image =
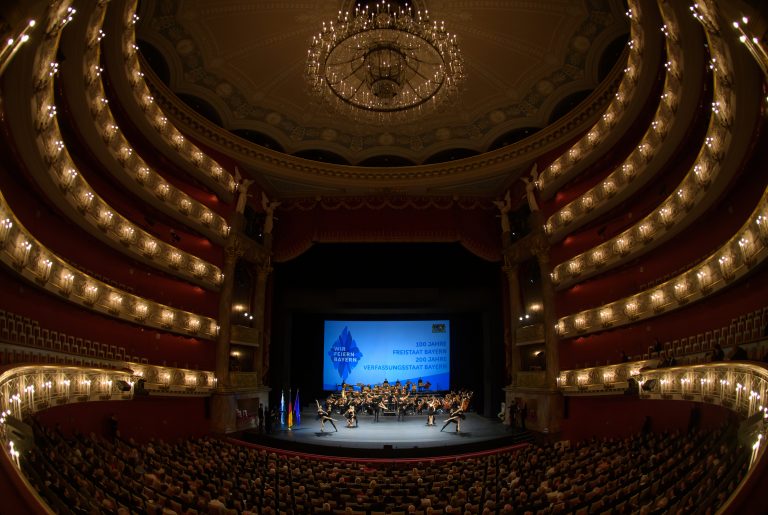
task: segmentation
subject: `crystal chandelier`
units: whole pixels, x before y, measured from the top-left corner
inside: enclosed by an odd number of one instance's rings
[[[419,114],[432,111],[448,100],[455,99],[460,84],[464,78],[463,59],[455,36],[446,31],[444,23],[430,20],[428,11],[418,11],[414,14],[409,6],[393,7],[383,1],[370,7],[357,5],[354,14],[340,11],[337,21],[323,24],[323,29],[313,40],[308,52],[306,75],[312,91],[339,111],[357,120],[377,123],[404,122]]]

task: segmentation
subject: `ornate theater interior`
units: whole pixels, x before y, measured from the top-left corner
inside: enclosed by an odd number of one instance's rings
[[[765,511],[768,375],[768,136],[763,125],[768,107],[768,6],[759,0],[618,0],[464,1],[27,0],[0,4],[0,452],[2,513],[224,513],[759,513]]]

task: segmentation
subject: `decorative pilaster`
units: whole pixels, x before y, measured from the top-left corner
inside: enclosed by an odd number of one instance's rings
[[[273,270],[269,261],[261,264],[257,268],[257,273],[256,282],[254,290],[253,303],[255,313],[254,324],[254,328],[257,332],[258,342],[258,349],[255,353],[254,358],[254,370],[257,374],[259,387],[264,384],[265,372],[264,366],[265,360],[268,354],[269,339],[265,333],[265,318],[266,296],[267,284],[269,276]]]
[[[531,251],[536,257],[539,265],[543,310],[546,368],[545,384],[548,389],[555,390],[557,386],[557,379],[559,372],[559,353],[557,335],[555,329],[555,325],[557,321],[554,302],[554,286],[551,279],[551,266],[549,252],[550,248],[549,243],[543,230],[539,230],[532,242]],[[541,218],[539,213],[534,213],[534,218]]]
[[[516,384],[517,376],[520,370],[521,363],[519,350],[517,346],[517,331],[519,324],[519,318],[522,313],[522,307],[518,272],[519,272],[518,266],[516,265],[506,265],[502,268],[506,275],[507,279],[507,283],[509,306],[509,336],[505,341],[505,368],[510,384]]]

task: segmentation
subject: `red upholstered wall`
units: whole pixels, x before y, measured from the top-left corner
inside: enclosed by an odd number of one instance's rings
[[[733,287],[713,297],[700,302],[693,303],[679,310],[628,326],[615,329],[588,336],[565,340],[560,345],[560,369],[570,369],[579,364],[610,361],[614,363],[618,362],[620,349],[631,355],[648,352],[648,348],[657,337],[661,342],[689,336],[727,326],[733,318],[762,307],[768,304],[768,270],[758,270],[755,274],[744,279]]]
[[[118,420],[118,427],[122,437],[134,439],[141,442],[146,441],[150,438],[161,438],[165,440],[171,440],[179,438],[196,438],[210,433],[210,424],[206,405],[208,400],[204,398],[154,397],[139,397],[130,401],[115,401],[91,402],[55,407],[41,412],[36,416],[43,424],[51,426],[59,425],[66,435],[76,430],[86,434],[92,432],[99,435],[108,436],[108,420],[114,413]]]
[[[181,367],[186,367],[213,370],[215,360],[215,342],[176,335],[143,327],[102,315],[89,312],[39,289],[35,286],[22,280],[3,266],[0,266],[0,290],[3,294],[0,298],[0,309],[38,320],[42,328],[46,328],[103,343],[125,347],[128,354],[146,358],[152,363],[160,364],[164,361],[169,365],[176,363]]]
[[[700,427],[709,428],[718,427],[734,415],[725,408],[706,404],[682,401],[644,400],[618,395],[616,396],[570,397],[565,400],[568,404],[567,417],[563,420],[561,438],[576,441],[596,437],[626,436],[640,431],[647,415],[651,417],[652,430],[675,429],[687,431],[691,410],[695,406],[701,410]]]

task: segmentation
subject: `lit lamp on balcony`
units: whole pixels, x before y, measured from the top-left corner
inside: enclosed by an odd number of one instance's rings
[[[599,317],[601,325],[605,328],[610,327],[613,323],[613,311],[609,306],[608,308],[604,308],[599,311]]]
[[[59,286],[61,293],[65,296],[69,296],[73,290],[74,280],[74,275],[70,272],[66,270],[62,270],[60,278]]]
[[[186,325],[187,331],[193,334],[197,334],[199,332],[201,325],[199,318],[190,316],[187,320],[187,324]]]
[[[25,239],[21,235],[19,237],[13,251],[13,261],[14,265],[18,268],[23,268],[27,264],[32,247],[32,244]]]
[[[66,168],[61,174],[59,183],[60,187],[64,192],[69,191],[72,187],[78,175],[78,172],[72,168]]]
[[[711,273],[709,267],[705,265],[701,269],[697,271],[696,275],[700,290],[705,294],[712,290],[712,278]]]
[[[748,229],[740,239],[738,243],[744,262],[750,267],[755,264],[756,256],[756,248],[752,234],[752,231]]]
[[[161,200],[165,201],[168,197],[170,193],[170,186],[164,182],[160,182],[155,189],[155,195]]]
[[[208,211],[207,209],[202,212],[201,217],[201,222],[206,226],[210,226],[213,220],[213,214],[209,209]]]
[[[169,251],[168,260],[169,264],[171,268],[178,269],[183,261],[182,254],[175,250]]]
[[[135,235],[135,229],[126,222],[120,225],[118,229],[118,235],[120,242],[125,245],[129,245],[133,242]]]
[[[764,215],[758,215],[755,221],[758,231],[758,235],[760,239],[764,244],[768,244],[768,216]]]
[[[658,212],[659,218],[664,226],[667,229],[674,225],[675,219],[675,213],[673,205],[669,204],[662,207]]]
[[[11,231],[13,227],[13,222],[8,218],[4,218],[0,223],[0,245],[4,246],[6,242],[9,238]]]
[[[591,261],[594,267],[599,268],[606,264],[607,258],[607,253],[602,247],[598,247],[592,252],[591,257]]]
[[[41,284],[46,284],[50,278],[52,270],[52,261],[45,256],[43,253],[38,255],[35,268],[36,276],[36,280]]]
[[[632,299],[627,301],[624,307],[624,312],[627,317],[631,320],[636,320],[639,316],[639,305],[637,299]]]
[[[694,198],[690,191],[690,189],[686,187],[681,187],[677,192],[677,198],[679,199],[680,203],[686,211],[690,210],[693,205],[693,200]]]
[[[640,239],[644,242],[648,242],[652,240],[654,235],[654,229],[652,224],[649,220],[641,224],[638,228],[638,232]]]
[[[170,328],[173,326],[175,315],[172,311],[166,310],[162,310],[160,320],[162,326],[166,328]]]
[[[76,206],[83,213],[87,211],[93,201],[94,195],[92,192],[84,188],[82,188],[75,197]]]
[[[192,206],[192,202],[187,198],[182,198],[179,202],[179,210],[182,214],[187,215],[191,212]]]
[[[665,295],[663,290],[659,289],[652,293],[650,298],[652,307],[655,312],[660,312],[664,310],[665,304]]]
[[[568,262],[567,267],[569,275],[574,278],[580,276],[582,269],[582,265],[580,259],[574,259]]]
[[[684,304],[688,302],[689,284],[687,280],[683,278],[674,285],[674,294],[675,298],[680,305]]]
[[[574,327],[577,332],[585,332],[587,328],[587,319],[585,314],[579,314],[573,319]]]
[[[608,178],[602,184],[603,192],[606,198],[610,198],[614,196],[617,192],[617,188],[616,184],[613,179]]]
[[[721,274],[726,281],[733,279],[735,275],[734,264],[732,255],[728,252],[723,255],[718,259],[718,263],[720,270]]]
[[[630,239],[626,236],[620,236],[614,243],[614,250],[616,254],[620,256],[624,256],[628,254],[631,248]]]
[[[97,300],[99,296],[99,289],[96,285],[89,283],[85,283],[83,291],[84,302],[89,305],[94,305]]]
[[[582,209],[586,212],[590,212],[594,209],[595,205],[595,198],[590,194],[588,194],[583,197],[581,201]]]
[[[123,302],[123,296],[116,292],[111,292],[108,298],[107,302],[107,306],[109,311],[114,314],[119,314],[122,308]]]
[[[628,182],[635,178],[636,172],[634,164],[630,162],[627,162],[622,165],[622,174]]]
[[[143,302],[135,302],[133,309],[133,315],[137,320],[142,321],[146,320],[148,316],[149,312],[149,308],[147,304]]]
[[[149,179],[150,175],[150,170],[145,166],[141,166],[136,172],[136,181],[142,185],[146,184]]]
[[[202,262],[197,260],[192,263],[191,268],[192,273],[195,277],[199,278],[203,278],[208,272],[208,267]]]
[[[150,237],[146,237],[146,238],[142,240],[141,249],[142,253],[149,258],[153,258],[157,254],[159,250],[159,246],[156,240]]]
[[[701,162],[694,165],[694,176],[698,184],[704,187],[708,186],[711,181],[711,173],[710,168],[706,163]]]
[[[97,225],[100,229],[104,230],[108,230],[112,223],[114,215],[110,210],[103,208],[99,210],[97,218]]]

